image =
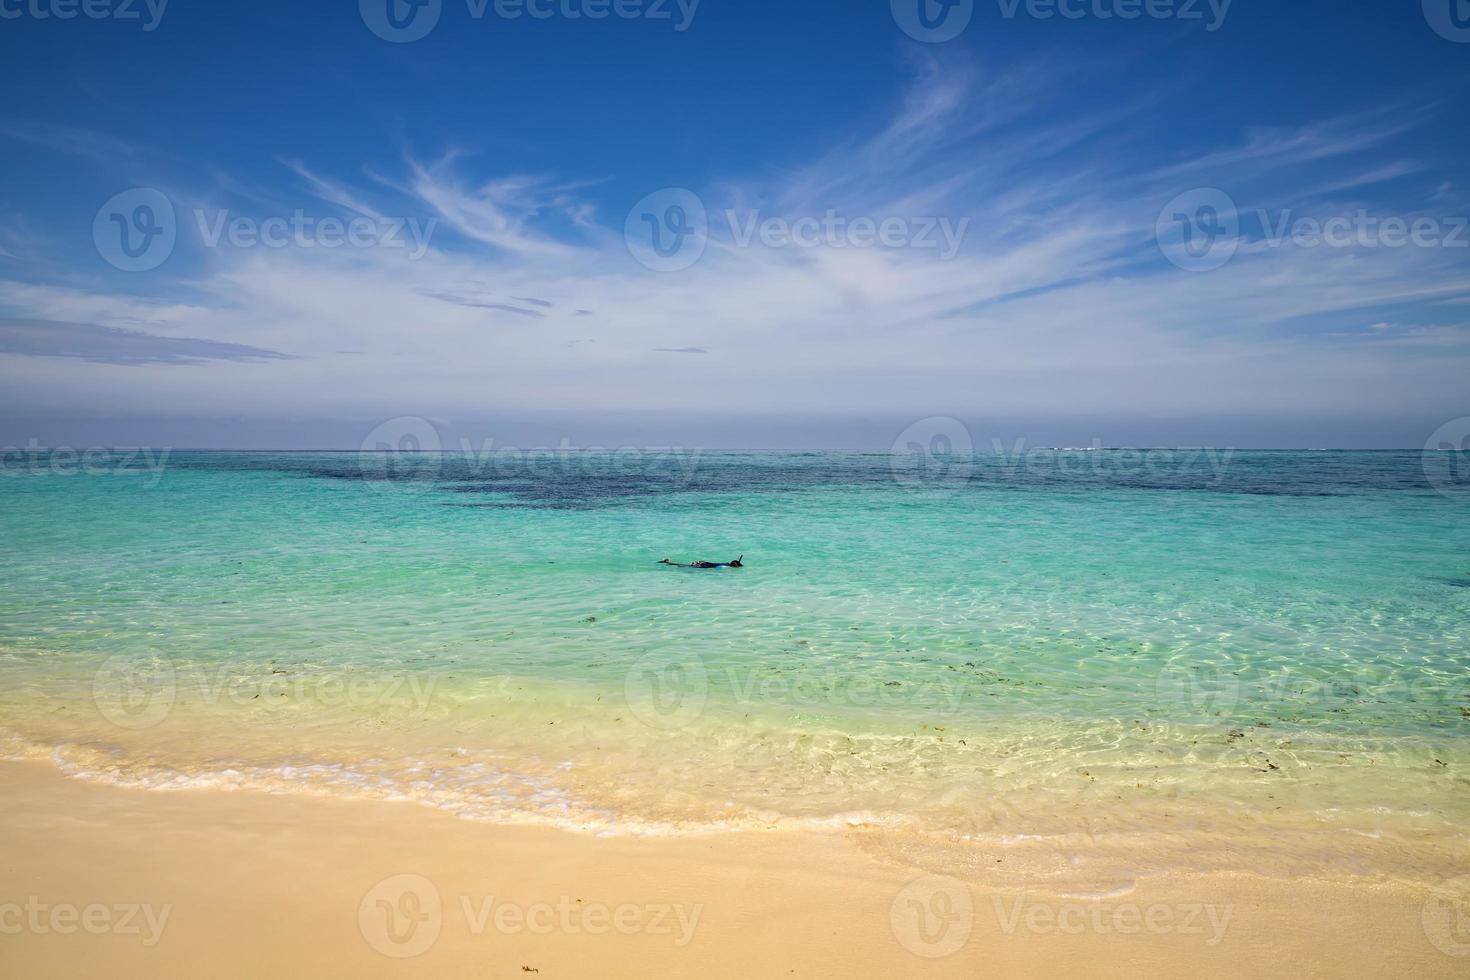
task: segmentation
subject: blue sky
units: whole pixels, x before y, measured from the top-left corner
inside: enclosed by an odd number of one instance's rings
[[[919,1],[621,0],[623,14],[592,19],[597,0],[538,0],[538,18],[511,1],[441,0],[425,37],[394,44],[369,29],[390,0],[319,3],[89,0],[103,17],[61,17],[69,0],[0,0],[0,64],[9,94],[0,116],[0,442],[353,447],[384,419],[421,415],[446,432],[520,443],[886,448],[914,420],[960,418],[979,442],[1418,446],[1441,422],[1470,413],[1470,125],[1470,29],[1434,4],[1157,0],[1149,17],[1141,0],[1069,0],[1065,17],[1041,1],[977,0],[948,12],[969,21],[948,41],[905,34]],[[394,8],[411,30],[433,11]],[[145,252],[138,260],[118,251],[124,231]],[[650,250],[657,228],[675,253]]]

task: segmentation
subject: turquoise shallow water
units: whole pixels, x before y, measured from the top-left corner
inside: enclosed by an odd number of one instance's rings
[[[1,481],[0,717],[18,752],[49,753],[72,772],[169,785],[268,783],[407,795],[494,819],[544,817],[596,826],[682,827],[790,819],[918,826],[951,836],[1014,840],[1157,825],[1159,808],[1199,802],[1199,834],[1230,835],[1284,806],[1301,819],[1281,836],[1328,820],[1359,836],[1460,853],[1470,792],[1470,467],[1455,453],[1038,452],[937,458],[850,454],[286,454],[173,452],[153,470],[138,457],[7,456]],[[748,567],[706,572],[660,567],[657,558],[726,560],[742,553]]]

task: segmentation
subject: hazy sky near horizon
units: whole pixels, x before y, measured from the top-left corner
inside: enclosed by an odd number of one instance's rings
[[[1418,445],[1443,421],[1470,414],[1470,25],[1460,28],[1452,4],[1154,0],[1152,17],[1127,0],[1041,2],[629,0],[363,0],[359,3],[148,4],[95,0],[107,16],[59,18],[60,0],[0,0],[0,66],[9,93],[0,126],[0,443],[354,447],[384,420],[415,416],[479,442],[883,448],[915,419],[953,415],[976,434],[1049,444]]]

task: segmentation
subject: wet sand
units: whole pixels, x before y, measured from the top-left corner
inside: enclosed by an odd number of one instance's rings
[[[10,976],[197,976],[878,977],[1081,976],[1460,977],[1470,965],[1470,939],[1459,926],[1470,891],[1373,881],[1282,880],[1239,874],[1148,878],[1114,895],[1083,897],[1006,890],[903,865],[855,834],[794,832],[605,838],[550,829],[477,823],[409,804],[214,790],[163,792],[121,788],[64,777],[46,762],[0,762],[0,972]]]

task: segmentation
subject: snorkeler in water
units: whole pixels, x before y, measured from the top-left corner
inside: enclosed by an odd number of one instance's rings
[[[743,568],[743,554],[738,558],[732,561],[719,563],[704,561],[697,561],[689,563],[679,563],[671,561],[667,556],[656,563],[679,567],[699,569],[730,568]]]

